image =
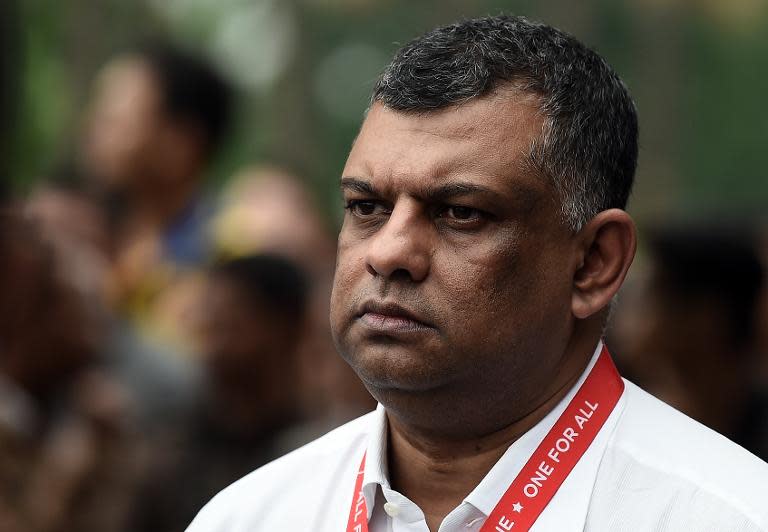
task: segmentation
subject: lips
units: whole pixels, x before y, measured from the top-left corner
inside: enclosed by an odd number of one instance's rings
[[[361,307],[358,313],[358,320],[367,328],[375,332],[392,334],[425,331],[435,328],[416,313],[393,302],[383,302],[370,300],[364,303]]]

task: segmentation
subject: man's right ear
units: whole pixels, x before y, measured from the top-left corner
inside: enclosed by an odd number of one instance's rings
[[[584,319],[600,311],[608,305],[623,283],[636,251],[636,230],[634,222],[625,211],[618,209],[609,209],[598,214],[580,230],[577,236],[581,259],[578,267],[574,273],[572,296],[572,313],[577,318]]]

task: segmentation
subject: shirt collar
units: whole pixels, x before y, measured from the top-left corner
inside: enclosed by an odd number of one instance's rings
[[[374,493],[377,485],[384,487],[389,487],[387,457],[388,435],[388,425],[385,408],[380,404],[378,404],[370,426],[363,485],[364,491],[368,486],[373,486]],[[368,501],[370,508],[370,501]]]
[[[556,407],[537,424],[514,442],[474,490],[465,498],[464,503],[472,505],[486,516],[490,514],[506,490],[571,401],[593,368],[603,348],[603,342],[599,341],[588,365],[576,383]],[[555,495],[547,508],[567,506],[567,514],[575,530],[582,530],[595,476],[609,437],[623,408],[624,396],[620,400],[588,450]],[[380,403],[371,422],[364,475],[363,490],[368,509],[369,519],[372,512],[378,486],[389,488],[387,457],[388,426],[384,407]],[[553,513],[545,511],[536,523],[536,529],[545,520],[552,518]],[[541,530],[549,529],[542,525]]]
[[[378,486],[389,487],[387,460],[388,424],[384,407],[379,403],[370,421],[368,432],[368,436],[365,453],[365,461],[362,490],[366,503],[367,517],[370,521],[373,512]]]

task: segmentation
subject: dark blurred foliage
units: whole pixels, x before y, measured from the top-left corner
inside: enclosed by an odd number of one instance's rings
[[[9,0],[0,4],[0,204],[8,196],[9,176],[12,170],[11,155],[15,130],[14,112],[17,95],[18,44],[18,34],[16,30],[18,23],[18,18],[15,1]]]

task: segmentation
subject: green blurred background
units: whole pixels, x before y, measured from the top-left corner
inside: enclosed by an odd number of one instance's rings
[[[531,1],[449,0],[436,1],[362,0],[3,0],[0,6],[4,109],[0,135],[3,173],[17,190],[24,190],[44,176],[72,150],[95,73],[111,55],[148,38],[164,37],[211,58],[237,85],[241,105],[231,137],[211,171],[210,182],[215,185],[246,163],[272,162],[303,175],[330,216],[339,216],[336,182],[347,151],[361,119],[373,80],[399,44],[434,26],[467,17],[504,12],[527,15],[569,31],[602,53],[627,82],[640,110],[641,154],[636,187],[630,210],[642,222],[661,218],[712,215],[764,220],[768,209],[768,181],[765,177],[765,146],[768,132],[768,2],[761,0],[558,0]]]

